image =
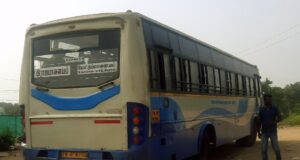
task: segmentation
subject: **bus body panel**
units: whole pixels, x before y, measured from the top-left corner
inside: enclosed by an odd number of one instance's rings
[[[113,17],[96,20],[73,22],[57,25],[47,26],[47,25],[29,29],[26,39],[24,53],[21,79],[25,81],[20,85],[21,90],[20,95],[20,104],[25,104],[26,118],[26,129],[27,147],[34,147],[73,148],[105,149],[108,148],[116,150],[122,150],[127,149],[127,143],[126,118],[122,116],[126,114],[126,103],[122,96],[126,92],[127,88],[126,85],[122,86],[120,82],[124,73],[120,72],[120,78],[114,81],[115,85],[120,85],[120,93],[94,106],[90,109],[80,110],[69,110],[66,108],[62,110],[55,109],[47,104],[36,98],[32,97],[32,90],[36,88],[36,86],[31,84],[31,43],[33,38],[54,34],[89,30],[96,30],[110,28],[121,28],[121,22],[125,24],[125,21],[120,18]],[[102,92],[96,87],[87,87],[89,88],[51,89],[46,93],[60,98],[79,97],[84,97],[89,96],[97,92]],[[129,37],[127,32],[124,28],[121,32],[121,42],[120,65],[123,64],[122,56],[127,54],[128,45],[123,43]],[[108,124],[96,123],[97,120],[114,120],[121,121],[117,124],[107,123]],[[44,122],[50,122],[54,124],[48,124],[41,125],[37,124],[39,121]],[[80,121],[76,120],[76,117],[80,117],[84,115],[84,120]],[[77,26],[74,28],[65,27],[69,25]],[[90,137],[85,138],[85,135]]]
[[[246,136],[250,134],[250,126],[255,107],[254,98],[232,97],[200,95],[183,94],[169,93],[155,93],[152,93],[151,104],[152,109],[160,111],[160,123],[158,124],[160,129],[156,131],[152,128],[152,132],[158,132],[156,134],[166,138],[166,143],[170,146],[165,148],[171,150],[167,152],[169,156],[173,153],[180,157],[184,158],[197,153],[198,145],[199,131],[202,125],[206,122],[211,122],[216,131],[216,147],[228,143]]]
[[[20,86],[21,90],[20,95],[20,103],[25,105],[26,117],[26,128],[27,146],[24,150],[25,159],[32,159],[42,152],[57,154],[63,151],[87,151],[98,155],[97,157],[101,160],[104,152],[111,153],[115,159],[130,159],[134,157],[143,157],[148,154],[149,148],[145,143],[144,147],[128,149],[127,134],[127,116],[126,102],[138,102],[149,106],[150,102],[149,94],[148,81],[148,74],[143,70],[146,70],[147,57],[144,44],[141,40],[143,37],[142,32],[135,32],[142,29],[136,25],[138,20],[136,16],[120,15],[122,16],[107,16],[95,18],[91,20],[74,21],[58,24],[47,24],[34,27],[28,30],[26,38],[22,67],[21,79],[25,81]],[[100,103],[91,109],[85,110],[58,110],[36,98],[32,97],[32,91],[36,86],[31,84],[31,40],[37,37],[60,33],[77,31],[94,30],[102,29],[104,28],[121,28],[120,78],[114,81],[115,84],[120,86],[120,93]],[[100,91],[95,87],[87,87],[89,88],[51,89],[46,93],[60,98],[79,97],[83,97],[91,95]],[[105,120],[108,124],[97,123]],[[120,123],[109,123],[112,121],[117,121]],[[75,26],[75,29],[70,27],[65,26]],[[136,73],[141,73],[138,78]],[[51,124],[42,124],[45,123],[51,122]]]
[[[120,135],[124,129],[122,123],[121,116],[118,118],[75,118],[59,118],[55,119],[51,118],[47,119],[31,119],[31,127],[31,137],[32,147],[37,148],[43,148],[47,147],[52,148],[62,148],[85,149],[107,149],[118,150],[123,147],[122,143],[123,139],[122,135]],[[33,122],[51,122],[52,124],[37,125]],[[100,121],[102,123],[96,123]],[[109,138],[106,136],[109,135]]]
[[[27,147],[24,151],[25,159],[33,159],[40,153],[46,152],[50,155],[46,158],[51,158],[50,153],[57,158],[62,151],[81,151],[90,153],[89,159],[103,159],[105,154],[111,155],[114,160],[126,160],[141,159],[150,160],[183,159],[197,154],[199,149],[199,142],[202,138],[201,129],[208,124],[212,125],[216,132],[216,147],[250,135],[250,129],[255,111],[255,98],[245,96],[228,96],[182,93],[152,92],[149,86],[150,82],[148,53],[142,26],[142,20],[141,15],[133,13],[103,15],[61,20],[48,23],[29,29],[26,38],[22,66],[20,91],[20,104],[25,104],[26,120],[26,125]],[[60,33],[75,31],[98,30],[104,28],[120,28],[121,33],[120,60],[120,77],[113,82],[121,88],[119,93],[100,102],[92,108],[81,110],[59,110],[36,98],[32,97],[32,90],[37,88],[31,82],[31,39],[38,37]],[[129,147],[127,123],[131,121],[127,116],[127,112],[131,112],[126,105],[129,101],[139,103],[149,107],[149,115],[152,111],[159,110],[159,122],[154,122],[151,116],[149,126],[149,135],[143,144]],[[77,98],[90,96],[98,92],[104,92],[105,90],[99,91],[98,87],[84,87],[86,88],[50,89],[48,94],[63,98]]]

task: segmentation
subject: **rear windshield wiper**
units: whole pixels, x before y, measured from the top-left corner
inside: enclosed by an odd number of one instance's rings
[[[36,89],[40,91],[48,92],[49,90],[49,89],[44,87],[36,86]]]
[[[66,49],[58,50],[55,52],[77,52],[88,51],[98,49],[96,48],[82,48],[78,49]]]
[[[115,85],[115,83],[113,82],[108,82],[110,83],[106,83],[102,85],[101,85],[97,87],[101,90],[104,90],[108,88],[114,87]]]

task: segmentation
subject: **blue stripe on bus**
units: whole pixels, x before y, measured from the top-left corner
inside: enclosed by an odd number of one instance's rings
[[[45,103],[51,107],[57,110],[86,110],[94,108],[94,107],[100,103],[105,101],[110,98],[120,93],[120,86],[118,85],[100,92],[94,93],[94,94],[83,97],[74,98],[70,98],[58,97],[50,94],[46,92],[35,89],[32,89],[31,92],[32,97],[33,97]]]
[[[151,108],[154,109],[159,109],[160,111],[160,121],[163,122],[176,121],[180,121],[184,120],[184,117],[180,107],[176,102],[176,101],[171,98],[167,97],[151,97]]]
[[[152,126],[152,132],[154,135],[161,134],[169,133],[173,133],[184,130],[185,128],[185,123],[174,123],[180,121],[184,121],[184,117],[182,111],[180,107],[176,102],[176,101],[168,97],[151,97],[151,108],[154,109],[159,109],[160,111],[160,123],[158,124],[153,123]]]
[[[237,113],[241,113],[242,114],[247,112],[248,106],[248,99],[240,99],[239,102],[239,107]]]
[[[160,111],[160,122],[167,122],[171,123],[173,122],[184,121],[185,119],[181,110],[181,107],[177,104],[175,100],[169,97],[165,97],[162,96],[158,97],[151,97],[151,108],[154,109],[159,109]],[[230,116],[234,115],[238,117],[240,117],[244,115],[247,111],[248,107],[248,100],[246,99],[240,99],[238,103],[238,107],[236,112],[231,112],[224,108],[215,107],[209,108],[200,113],[194,118],[193,117],[194,120],[200,118],[204,116],[212,115],[217,116]]]
[[[235,114],[225,109],[221,108],[211,108],[209,109],[208,109],[202,112],[201,115],[208,115],[221,116],[226,116]]]

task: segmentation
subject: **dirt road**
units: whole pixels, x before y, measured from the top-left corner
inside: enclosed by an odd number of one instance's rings
[[[225,145],[217,148],[212,155],[211,154],[210,160],[260,160],[260,140],[258,140],[254,146],[250,147],[240,147],[232,143],[232,144]],[[300,160],[300,126],[298,127],[288,127],[280,128],[278,134],[279,138],[279,142],[282,154],[282,159],[285,160]],[[22,157],[20,152],[11,152],[9,157],[0,157],[0,160],[22,160]],[[270,160],[275,160],[275,158],[270,145],[269,147],[269,154]]]
[[[260,140],[257,140],[256,144],[254,146],[250,147],[240,147],[234,144],[230,144],[219,147],[216,150],[211,156],[211,160],[259,160],[261,159],[260,154]],[[298,127],[284,127],[279,129],[278,132],[279,143],[282,155],[282,160],[300,160],[300,126]],[[275,157],[272,149],[270,145],[269,148],[269,159],[271,160],[275,160]]]

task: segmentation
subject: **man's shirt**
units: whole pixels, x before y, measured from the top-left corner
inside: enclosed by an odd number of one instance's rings
[[[262,134],[266,134],[268,136],[273,135],[271,134],[277,133],[277,119],[279,115],[279,112],[277,108],[273,106],[264,106],[260,108],[259,113],[260,120],[261,124],[261,130]]]

